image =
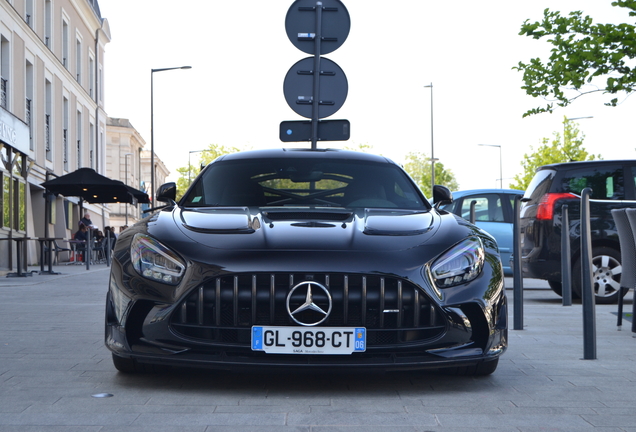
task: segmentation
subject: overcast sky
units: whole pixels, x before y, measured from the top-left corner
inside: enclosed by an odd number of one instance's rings
[[[636,98],[626,98],[617,109],[602,105],[609,97],[584,97],[567,108],[523,119],[523,112],[544,102],[530,97],[520,90],[522,74],[511,69],[519,62],[548,53],[548,43],[517,35],[525,19],[540,20],[545,8],[567,12],[581,9],[597,22],[635,22],[623,10],[611,6],[611,0],[549,0],[526,2],[503,0],[462,0],[441,2],[425,0],[343,0],[351,19],[351,30],[344,46],[325,56],[338,64],[347,76],[349,91],[343,107],[330,118],[351,121],[351,139],[347,142],[318,143],[320,147],[371,145],[375,151],[401,163],[406,154],[415,150],[431,155],[431,89],[423,86],[433,84],[433,134],[434,156],[457,176],[461,189],[499,187],[499,149],[478,144],[501,145],[505,188],[520,171],[523,155],[562,128],[563,118],[588,117],[577,122],[585,137],[584,146],[589,152],[602,155],[604,159],[635,159],[636,141],[633,124],[636,112]],[[128,118],[150,147],[150,69],[190,65],[192,69],[154,73],[154,149],[176,179],[176,168],[187,166],[189,154],[194,165],[200,155],[189,151],[202,150],[212,143],[243,148],[308,147],[310,143],[283,143],[279,139],[279,123],[284,120],[304,120],[287,105],[283,93],[283,80],[291,65],[308,56],[292,45],[285,32],[285,18],[292,0],[217,0],[100,0],[102,16],[109,21],[113,40],[106,46],[106,111],[110,117]]]

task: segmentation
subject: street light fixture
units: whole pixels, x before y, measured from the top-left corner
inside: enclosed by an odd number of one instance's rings
[[[503,189],[503,183],[502,164],[502,149],[501,145],[483,144],[478,144],[479,146],[483,146],[498,147],[499,149],[499,157],[500,161],[499,166],[500,164],[500,174],[499,178],[500,184],[500,189]]]
[[[432,196],[435,183],[435,160],[439,160],[434,158],[434,151],[433,118],[433,85],[431,81],[431,84],[423,87],[431,89],[431,110],[430,108],[431,114],[431,159],[430,157],[431,165],[431,194]]]
[[[125,179],[124,183],[128,186],[128,156],[130,156],[134,154],[132,153],[126,153],[125,155],[124,153],[125,159]],[[128,223],[128,202],[126,202],[125,207],[125,224],[127,227]]]
[[[155,204],[155,192],[156,188],[155,181],[154,151],[154,100],[153,77],[155,72],[160,72],[179,69],[191,69],[191,66],[180,66],[182,67],[161,68],[155,69],[151,69],[151,165],[150,169],[151,171],[151,204],[154,208]]]
[[[198,153],[206,151],[210,149],[203,149],[205,150],[201,150],[189,151],[188,160],[188,188],[191,183],[191,174],[190,155],[193,153]]]

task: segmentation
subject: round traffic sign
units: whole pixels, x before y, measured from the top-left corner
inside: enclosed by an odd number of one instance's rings
[[[342,45],[348,36],[351,24],[349,14],[343,3],[339,0],[296,0],[289,9],[286,16],[285,26],[288,37],[294,46],[307,54],[315,54],[315,39],[317,31],[316,21],[317,17],[317,7],[321,7],[321,46],[319,55],[327,54],[334,51]]]
[[[339,110],[345,102],[348,91],[348,81],[342,69],[334,62],[326,58],[320,58],[320,76],[319,95],[314,95],[314,57],[309,57],[299,61],[291,67],[286,75],[283,88],[285,98],[289,106],[298,114],[307,118],[312,118],[313,101],[315,96],[319,100],[318,114],[315,118],[324,118],[330,116]]]

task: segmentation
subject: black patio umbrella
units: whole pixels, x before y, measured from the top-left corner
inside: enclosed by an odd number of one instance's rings
[[[91,168],[81,168],[73,172],[42,183],[42,186],[46,188],[49,192],[66,196],[72,196],[79,197],[84,201],[91,203],[135,203],[135,200],[141,202],[145,197],[146,201],[149,197],[143,192],[130,187],[120,181],[111,179],[101,175]]]

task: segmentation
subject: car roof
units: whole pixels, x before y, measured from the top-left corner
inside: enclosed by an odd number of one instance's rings
[[[227,161],[253,159],[266,159],[279,158],[283,159],[298,158],[306,158],[352,160],[386,163],[396,164],[386,157],[373,154],[349,150],[331,149],[318,149],[296,148],[291,149],[285,148],[277,149],[249,150],[223,155],[216,159],[218,161]]]
[[[502,193],[515,194],[524,195],[524,190],[506,189],[498,189],[494,188],[492,189],[480,189],[464,190],[456,191],[452,192],[453,196],[459,198],[468,195],[474,194],[495,193]]]
[[[602,164],[623,164],[625,163],[636,164],[636,160],[591,160],[589,161],[579,161],[563,162],[551,164],[541,166],[536,170],[551,169],[559,169],[564,167],[571,168],[583,167],[591,165]]]

